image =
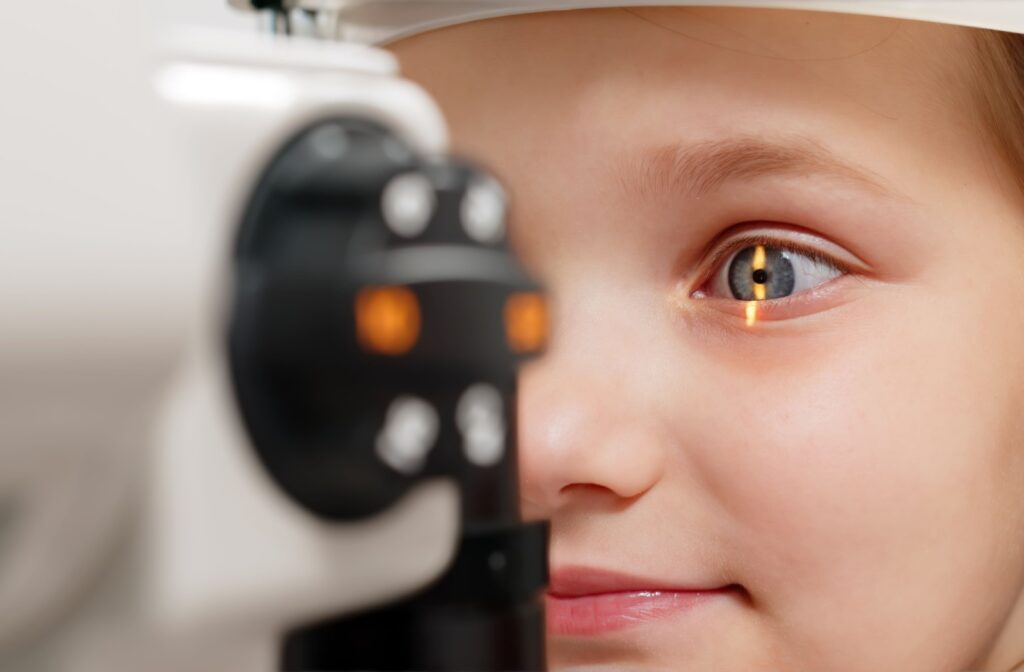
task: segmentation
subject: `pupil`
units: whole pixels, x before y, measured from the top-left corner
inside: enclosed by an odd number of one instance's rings
[[[766,270],[762,269],[758,269],[753,271],[752,276],[753,281],[758,284],[762,284],[766,283],[768,278],[768,274]]]

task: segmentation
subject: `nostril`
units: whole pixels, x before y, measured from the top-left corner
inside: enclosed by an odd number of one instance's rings
[[[603,510],[616,509],[628,504],[637,498],[631,497],[625,497],[611,489],[595,484],[570,484],[559,491],[558,495],[564,505],[572,503],[584,506],[596,506]]]
[[[620,497],[611,488],[593,483],[572,483],[561,488],[559,493],[563,495],[574,493],[601,495],[610,495]]]
[[[620,512],[631,506],[641,495],[626,496],[612,488],[592,483],[574,483],[562,487],[559,492],[562,507],[577,509],[584,509],[595,512],[599,511],[607,513]]]

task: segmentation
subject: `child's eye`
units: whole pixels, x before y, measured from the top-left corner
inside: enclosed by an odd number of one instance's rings
[[[844,270],[823,256],[807,251],[800,251],[769,243],[761,243],[741,248],[731,255],[711,279],[708,288],[711,296],[746,301],[779,299],[815,288],[845,274]]]

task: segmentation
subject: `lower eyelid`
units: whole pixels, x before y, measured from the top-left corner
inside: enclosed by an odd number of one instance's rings
[[[763,300],[754,302],[757,306],[757,320],[766,322],[786,320],[826,311],[843,303],[845,291],[850,288],[850,283],[855,277],[846,273],[815,288],[803,291],[784,298]],[[748,301],[703,295],[698,296],[696,292],[689,297],[697,300],[700,304],[741,320],[746,321]]]

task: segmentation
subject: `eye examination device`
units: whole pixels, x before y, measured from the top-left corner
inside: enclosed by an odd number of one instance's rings
[[[0,671],[108,672],[333,670],[516,671],[545,669],[542,595],[547,582],[547,524],[521,520],[516,454],[517,369],[544,352],[549,326],[544,292],[510,253],[506,226],[513,203],[485,165],[449,153],[446,122],[428,94],[403,78],[386,42],[434,28],[515,13],[629,5],[726,5],[854,12],[1024,32],[1024,5],[1013,0],[668,2],[513,0],[210,0],[232,25],[213,27],[173,11],[176,0],[16,0],[0,25],[3,190],[0,205]],[[785,266],[763,249],[752,251],[748,322],[785,277],[772,270]]]

